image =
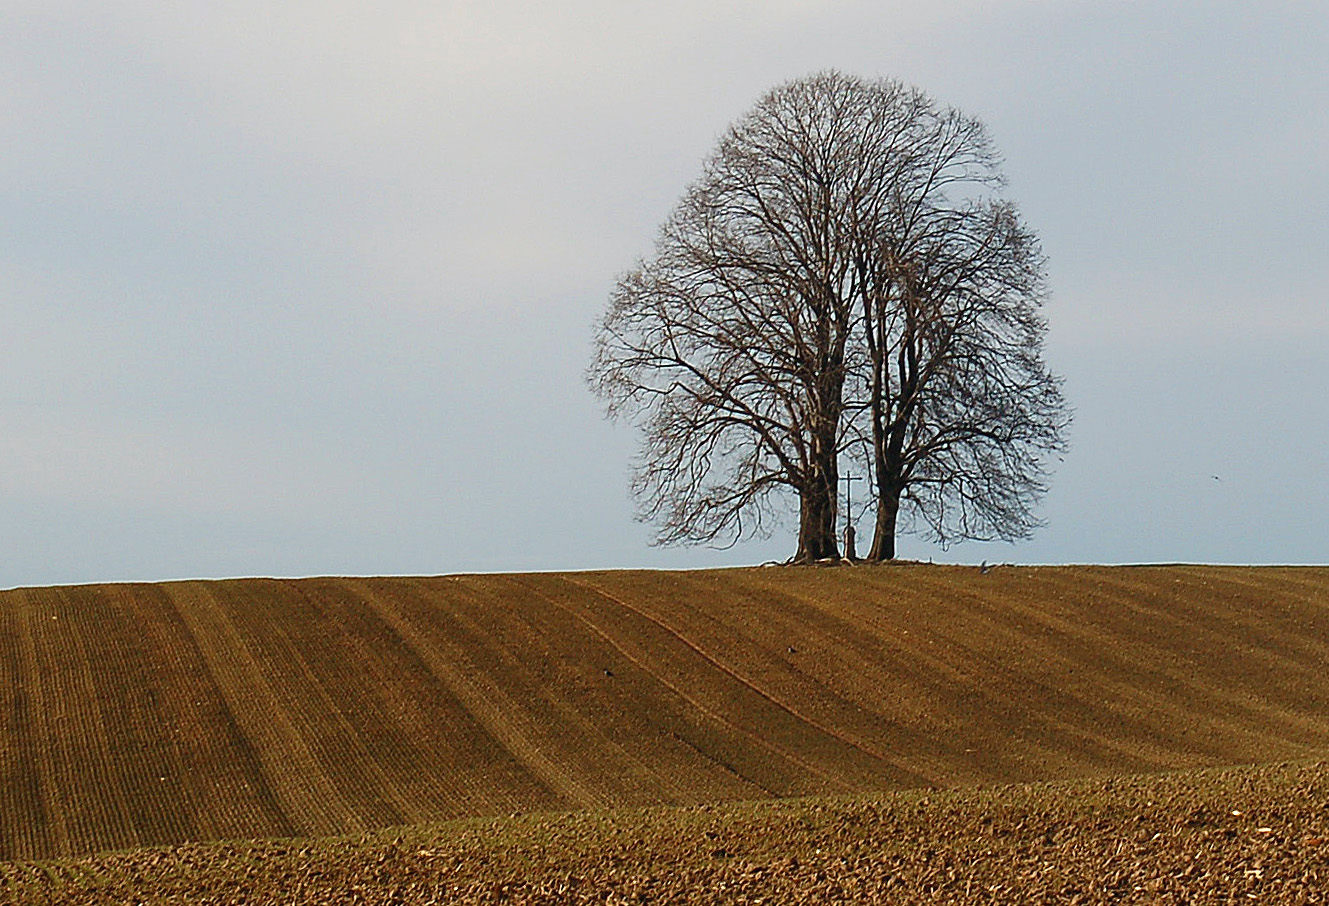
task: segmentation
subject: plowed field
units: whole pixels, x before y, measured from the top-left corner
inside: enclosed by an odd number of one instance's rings
[[[0,863],[0,903],[28,906],[507,906],[667,904],[733,904],[922,906],[1209,906],[1255,903],[1271,906],[1315,906],[1329,902],[1329,765],[1306,763],[1042,784],[681,807],[537,814],[407,827],[357,838],[197,844],[40,863]]]
[[[1083,778],[1208,766],[1323,758],[1329,746],[1329,568],[1103,567],[974,568],[903,565],[836,569],[768,568],[695,572],[604,572],[385,579],[250,580],[23,589],[0,593],[0,859],[42,859],[194,841],[335,835],[444,819],[590,808],[675,805]]]

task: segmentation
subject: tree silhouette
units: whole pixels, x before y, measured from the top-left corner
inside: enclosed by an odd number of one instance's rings
[[[642,435],[633,484],[640,517],[658,524],[657,542],[733,543],[747,534],[768,533],[792,495],[799,505],[797,561],[836,557],[836,494],[841,458],[860,459],[873,475],[876,524],[869,559],[891,559],[901,522],[941,538],[1017,538],[1038,525],[1032,507],[1044,490],[1045,460],[1063,447],[1067,420],[1058,380],[1042,362],[1043,261],[1035,238],[1000,192],[998,160],[982,124],[896,81],[866,81],[829,71],[776,87],[729,130],[659,232],[653,255],[621,277],[597,329],[588,380],[612,416],[631,419]]]

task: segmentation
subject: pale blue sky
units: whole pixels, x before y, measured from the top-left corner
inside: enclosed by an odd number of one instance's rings
[[[1324,3],[1024,2],[420,2],[157,3],[144,0],[9,0],[0,19],[0,585],[199,576],[413,573],[762,562],[792,553],[792,532],[729,551],[651,549],[625,492],[632,434],[607,423],[581,381],[592,325],[618,272],[649,251],[656,228],[726,126],[774,84],[826,67],[903,79],[986,120],[1006,157],[1011,191],[1050,257],[1050,359],[1077,411],[1071,449],[1042,511],[1050,524],[1029,543],[940,549],[906,538],[904,556],[958,560],[1328,562],[1329,347],[1329,8]]]

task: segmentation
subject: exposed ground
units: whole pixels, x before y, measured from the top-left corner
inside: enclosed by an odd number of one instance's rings
[[[976,568],[890,565],[870,568],[577,573],[397,579],[258,580],[26,589],[0,593],[0,859],[49,859],[106,850],[213,840],[328,836],[460,817],[865,793],[1093,777],[1209,766],[1322,758],[1329,747],[1329,568],[1113,567]]]
[[[690,807],[535,815],[413,827],[357,839],[198,845],[57,862],[0,865],[0,903],[39,906],[107,906],[125,904],[423,906],[427,904],[798,904],[1094,904],[1277,904],[1307,906],[1329,902],[1329,766],[1299,764],[1055,784]]]

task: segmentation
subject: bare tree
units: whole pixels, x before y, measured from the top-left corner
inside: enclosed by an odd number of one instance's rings
[[[614,415],[631,412],[638,420],[643,442],[634,484],[643,517],[658,522],[660,542],[736,540],[748,529],[761,530],[779,491],[792,491],[799,500],[798,559],[836,557],[834,518],[839,456],[843,449],[845,354],[858,308],[846,286],[854,280],[842,215],[856,175],[855,161],[839,152],[837,135],[853,133],[857,92],[831,78],[789,84],[768,94],[747,117],[732,127],[660,232],[654,256],[620,279],[599,329],[589,380]]]
[[[921,92],[890,81],[865,82],[830,71],[775,88],[730,130],[662,228],[653,255],[621,278],[598,328],[588,379],[613,416],[631,417],[642,433],[633,486],[643,518],[658,523],[658,542],[728,542],[767,530],[791,492],[799,504],[798,560],[836,557],[835,507],[840,457],[859,456],[871,465],[876,482],[878,520],[871,557],[890,558],[902,501],[937,534],[1011,536],[1032,526],[1029,507],[1041,488],[1038,451],[1058,448],[1061,425],[1057,382],[1040,365],[1041,257],[1009,205],[953,189],[998,187],[994,156],[980,124],[934,105]],[[1032,404],[1021,395],[1032,389],[1043,395]]]
[[[876,503],[874,535],[867,559],[893,559],[902,508],[911,529],[921,526],[935,539],[1021,539],[1039,524],[1032,507],[1044,493],[1047,459],[1063,449],[1068,419],[1058,380],[1041,360],[1045,324],[1037,312],[1043,297],[1043,260],[1035,240],[1009,204],[990,200],[953,208],[935,208],[903,234],[881,233],[878,260],[882,278],[864,300],[862,327],[867,353],[866,410],[871,427],[868,440]]]

